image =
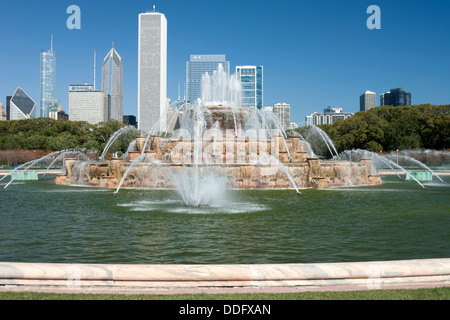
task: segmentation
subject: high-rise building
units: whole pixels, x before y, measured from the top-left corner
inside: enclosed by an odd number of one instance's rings
[[[0,105],[0,121],[4,121],[7,120],[6,108],[5,107],[1,102]]]
[[[218,68],[219,64],[222,64],[223,69],[227,76],[230,76],[230,63],[226,59],[225,55],[190,55],[190,60],[186,62],[186,100],[189,102],[193,102],[202,97],[201,92],[202,75],[206,73],[212,75]]]
[[[376,93],[371,91],[365,91],[360,97],[360,111],[366,111],[372,108],[375,108],[376,106]]]
[[[48,117],[50,112],[58,109],[60,103],[58,99],[56,99],[56,56],[53,50],[53,34],[52,36],[51,45],[51,49],[47,51],[42,51],[40,55],[40,108],[39,112],[36,116],[44,117]]]
[[[86,121],[92,124],[96,124],[102,122],[108,121],[108,96],[105,95],[103,91],[95,90],[93,85],[88,84],[86,85],[71,85],[69,88],[69,119],[72,121]]]
[[[290,125],[290,104],[284,103],[275,103],[273,107],[273,112],[275,116],[279,119],[280,123],[283,128],[283,130],[285,130],[289,129]]]
[[[128,126],[132,126],[137,127],[137,125],[136,116],[132,115],[124,115],[123,118],[123,124],[127,125]]]
[[[411,105],[411,93],[405,92],[403,88],[399,88],[395,89],[392,89],[388,92],[380,95],[380,105],[382,106],[386,105],[387,106],[402,106]]]
[[[9,120],[18,120],[34,118],[35,116],[35,111],[36,103],[23,89],[19,87],[16,90],[14,94],[11,98],[9,104],[9,110],[10,114],[9,116]]]
[[[102,69],[102,90],[108,98],[108,120],[113,119],[122,122],[123,120],[123,71],[122,60],[120,56],[117,52],[113,47],[109,52],[104,59]]]
[[[10,120],[10,101],[12,97],[13,96],[7,96],[6,99],[6,120]]]
[[[154,127],[157,122],[160,122],[159,131],[165,131],[165,123],[167,88],[167,21],[164,14],[153,11],[139,14],[138,65],[138,128],[147,132]]]
[[[236,74],[241,83],[241,106],[260,109],[263,107],[263,66],[236,66]]]
[[[62,110],[61,106],[56,110],[58,111],[53,111],[49,112],[49,117],[53,119],[58,120],[68,121],[69,117],[68,118],[68,114],[64,113],[66,112]]]

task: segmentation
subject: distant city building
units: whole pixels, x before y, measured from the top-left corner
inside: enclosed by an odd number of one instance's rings
[[[368,110],[376,107],[376,93],[371,91],[365,91],[360,97],[360,111],[366,111]]]
[[[380,105],[382,106],[386,105],[387,106],[402,106],[411,105],[411,93],[409,93],[405,92],[403,88],[399,88],[395,89],[392,89],[388,92],[380,95]]]
[[[56,97],[56,56],[53,50],[53,37],[52,35],[51,45],[51,49],[47,51],[42,51],[40,55],[40,108],[39,112],[36,116],[43,117],[49,117],[49,112],[57,110],[60,102]]]
[[[202,76],[206,73],[212,75],[218,68],[219,64],[222,64],[224,72],[229,76],[230,74],[230,63],[226,59],[225,55],[190,55],[190,60],[186,62],[186,100],[189,102],[193,102],[200,98],[201,98],[201,84]]]
[[[6,120],[10,120],[10,101],[12,97],[13,96],[7,96],[6,99],[6,118],[7,116]]]
[[[1,102],[0,104],[0,121],[4,121],[7,120],[6,108]]]
[[[58,120],[68,121],[69,119],[68,113],[67,115],[64,110],[62,110],[61,106],[59,106],[57,111],[50,111],[49,113],[49,117],[53,119]]]
[[[266,106],[262,108],[262,111],[265,112],[273,112],[273,106]]]
[[[273,107],[273,114],[279,119],[280,123],[283,128],[283,130],[285,130],[289,129],[291,121],[290,120],[290,104],[284,103],[276,103]]]
[[[256,108],[261,109],[263,106],[263,66],[236,66],[236,74],[241,83],[241,106],[252,108]]]
[[[113,47],[106,56],[103,63],[102,70],[102,90],[108,98],[108,120],[113,119],[122,122],[123,120],[123,71],[122,60],[120,56]]]
[[[138,64],[138,123],[139,129],[149,132],[159,120],[160,125],[159,127],[160,131],[165,131],[165,119],[161,119],[166,115],[167,81],[167,21],[165,15],[157,12],[148,12],[139,14]]]
[[[317,125],[327,125],[332,124],[341,119],[344,120],[349,117],[353,116],[353,113],[344,113],[341,108],[337,108],[329,106],[325,109],[323,113],[314,112],[311,114],[305,117],[306,126]]]
[[[293,122],[291,122],[290,127],[290,129],[297,129],[299,126],[297,123]]]
[[[86,121],[92,124],[96,124],[102,122],[108,121],[108,96],[105,95],[103,91],[94,90],[94,86],[89,84],[87,85],[71,85],[69,88],[69,119],[72,121]]]
[[[34,100],[20,88],[17,88],[14,94],[10,100],[10,115],[9,120],[19,120],[26,119],[35,118],[36,110],[35,111],[36,104]]]
[[[124,115],[123,118],[123,124],[127,125],[128,126],[133,126],[137,128],[137,125],[136,116],[132,115]]]

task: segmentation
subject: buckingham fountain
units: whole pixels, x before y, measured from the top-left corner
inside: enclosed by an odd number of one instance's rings
[[[5,184],[5,190],[16,179],[14,173],[50,161],[47,171],[55,164],[63,162],[63,172],[56,175],[55,182],[47,180],[25,183],[19,182],[8,191],[2,190],[0,243],[4,243],[0,255],[0,261],[0,289],[84,292],[89,291],[167,293],[167,289],[193,293],[223,290],[287,291],[360,289],[429,286],[448,286],[450,279],[450,260],[448,256],[448,186],[442,178],[437,186],[431,180],[432,192],[424,192],[378,170],[383,167],[391,174],[411,176],[400,164],[407,160],[435,176],[430,168],[402,154],[382,155],[363,150],[348,150],[338,154],[332,142],[320,128],[312,126],[307,135],[288,136],[272,113],[240,106],[240,86],[219,67],[215,74],[203,76],[202,98],[191,103],[176,102],[175,107],[145,132],[127,126],[113,133],[100,156],[90,154],[84,150],[62,150],[24,164],[10,172],[11,180]],[[108,150],[124,133],[131,142],[126,153],[107,158]],[[314,139],[324,143],[332,156],[328,161],[315,155]],[[386,183],[382,187],[380,177],[381,173]],[[230,190],[266,190],[253,192]],[[295,196],[301,189],[304,197]],[[124,192],[120,189],[139,189]],[[328,189],[319,191],[302,189]]]
[[[134,140],[123,157],[114,157],[108,161],[104,161],[102,156],[99,161],[81,161],[74,159],[65,159],[66,172],[56,176],[55,183],[59,185],[75,184],[115,189],[117,193],[121,188],[173,189],[179,191],[187,205],[208,205],[213,191],[218,189],[218,195],[225,189],[293,189],[300,194],[299,189],[310,188],[320,189],[339,186],[372,185],[381,184],[381,178],[372,172],[371,158],[362,159],[358,162],[332,160],[322,161],[314,155],[308,142],[299,135],[288,137],[275,116],[271,113],[240,106],[240,85],[234,76],[228,77],[221,65],[212,75],[205,74],[202,79],[202,98],[192,103],[177,103],[176,108],[156,122],[148,132]]]

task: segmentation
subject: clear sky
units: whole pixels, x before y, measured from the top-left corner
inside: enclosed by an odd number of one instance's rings
[[[178,98],[178,83],[183,97],[186,72],[186,62],[191,54],[225,54],[233,72],[236,65],[264,65],[264,106],[270,106],[278,102],[291,103],[291,121],[302,123],[307,114],[316,111],[320,112],[328,106],[342,107],[345,112],[359,112],[359,96],[366,90],[377,92],[377,105],[381,94],[399,86],[412,93],[412,103],[448,104],[450,89],[450,0],[345,0],[297,1],[233,0],[222,1],[200,0],[108,1],[102,0],[88,1],[38,0],[14,1],[0,0],[0,101],[5,104],[6,96],[11,95],[19,85],[39,104],[40,94],[40,51],[50,49],[50,37],[54,34],[54,49],[57,59],[57,95],[64,110],[68,113],[68,88],[70,84],[93,83],[93,51],[97,52],[96,87],[101,88],[101,65],[113,42],[116,49],[123,59],[124,73],[124,114],[137,114],[138,14],[155,9],[165,14],[168,24],[168,96],[172,101]],[[69,5],[78,5],[81,10],[81,30],[69,30],[65,24],[69,16],[66,12]],[[365,13],[369,5],[378,5],[381,10],[381,29],[368,30],[366,23],[371,14]]]

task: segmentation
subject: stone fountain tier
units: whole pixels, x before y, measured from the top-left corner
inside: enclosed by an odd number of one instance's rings
[[[177,187],[177,181],[173,179],[184,169],[189,175],[194,170],[200,170],[201,175],[211,173],[226,180],[227,188],[236,189],[281,189],[294,188],[291,178],[298,188],[315,188],[320,189],[332,186],[382,184],[379,176],[371,175],[371,161],[366,159],[358,163],[348,162],[322,162],[318,159],[308,157],[308,145],[297,136],[285,139],[280,135],[274,135],[269,139],[242,137],[224,134],[199,141],[194,138],[167,138],[157,135],[147,137],[141,136],[136,139],[136,151],[129,151],[126,159],[114,158],[107,162],[79,162],[74,159],[66,159],[66,175],[58,175],[55,181],[58,184],[79,184],[97,186],[103,188],[132,187],[173,189]],[[234,128],[243,130],[250,114],[249,109],[242,107],[218,106],[208,106],[204,113],[207,129],[212,128],[217,122],[222,130]],[[192,162],[195,157],[194,151],[201,147],[202,154],[201,161],[194,166]]]
[[[221,164],[203,164],[196,167],[201,175],[210,173],[224,178],[228,189],[293,189],[292,184],[284,170],[287,170],[299,188],[308,188],[321,189],[335,186],[354,185],[373,185],[382,184],[379,176],[366,173],[371,160],[361,163],[333,162],[322,163],[316,158],[308,158],[303,162],[288,162],[281,165],[270,163],[253,164],[247,163]],[[190,176],[194,168],[194,164],[173,163],[161,161],[157,163],[141,162],[134,164],[123,183],[122,188],[176,189],[179,182],[173,178],[183,171]],[[72,184],[76,180],[79,184],[81,176],[82,184],[104,188],[117,188],[123,176],[133,163],[124,161],[120,159],[113,159],[108,163],[91,162],[79,167],[76,163],[65,163],[71,168],[66,176],[59,176],[55,179],[56,184]]]

